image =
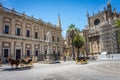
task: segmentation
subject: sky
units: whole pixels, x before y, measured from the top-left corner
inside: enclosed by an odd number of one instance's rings
[[[87,24],[87,19],[86,14],[88,11],[91,17],[94,12],[95,15],[98,11],[103,11],[104,7],[108,6],[107,5],[108,0],[0,0],[0,4],[1,2],[3,6],[8,8],[10,9],[14,8],[17,11],[21,13],[25,12],[26,15],[35,17],[35,18],[39,19],[39,18],[46,22],[49,22],[53,24],[53,25],[57,25],[58,21],[58,14],[60,15],[61,23],[62,27],[61,25],[63,31],[62,34],[64,38],[65,36],[66,30],[67,30],[69,25],[72,24],[73,24],[78,28],[81,30],[84,29]],[[113,9],[116,8],[119,13],[120,11],[120,0],[110,0],[111,2],[111,4]]]

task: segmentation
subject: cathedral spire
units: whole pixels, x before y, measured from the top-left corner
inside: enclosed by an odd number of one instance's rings
[[[87,14],[87,18],[89,18],[89,15],[88,10],[86,16]]]
[[[108,0],[108,2],[107,6],[108,10],[111,10],[111,4],[110,0]]]
[[[116,8],[114,8],[114,14],[118,13],[116,12]]]
[[[60,16],[58,13],[58,27],[61,27],[61,23]]]
[[[110,0],[108,0],[108,5],[112,5],[110,3]]]
[[[111,18],[112,16],[112,10],[110,0],[108,0],[107,9],[107,18]]]
[[[116,8],[114,8],[114,12],[113,10],[114,13],[114,16],[117,16]]]

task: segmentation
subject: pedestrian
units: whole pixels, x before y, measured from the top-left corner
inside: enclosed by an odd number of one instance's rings
[[[2,65],[2,61],[0,57],[0,68]]]
[[[64,56],[64,63],[66,60],[66,56]]]
[[[113,56],[111,56],[112,58],[113,60]]]

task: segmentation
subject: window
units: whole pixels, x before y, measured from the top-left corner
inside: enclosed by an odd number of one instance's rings
[[[45,51],[44,57],[46,60],[47,52],[47,51]]]
[[[7,25],[5,25],[5,29],[4,30],[5,34],[9,34],[9,26]]]
[[[30,37],[30,31],[28,29],[26,35],[28,37]]]
[[[57,42],[59,42],[59,37],[57,37]]]
[[[8,49],[4,49],[4,58],[7,58],[8,56]]]
[[[52,41],[54,41],[54,36],[52,36]]]
[[[16,35],[20,36],[20,28],[17,28],[16,33]]]
[[[38,50],[35,51],[35,56],[38,56]]]
[[[30,57],[30,50],[27,50],[27,57]]]
[[[58,51],[58,56],[60,56],[60,51]]]
[[[100,21],[99,19],[95,19],[94,24],[97,25],[101,22]]]
[[[46,34],[44,34],[44,40],[46,40]]]
[[[38,32],[35,32],[35,37],[37,40],[38,36]]]

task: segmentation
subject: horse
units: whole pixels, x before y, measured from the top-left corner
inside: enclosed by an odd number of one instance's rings
[[[9,58],[8,61],[13,69],[14,65],[15,65],[15,69],[16,67],[17,69],[20,62],[20,60],[18,59],[16,60]]]

